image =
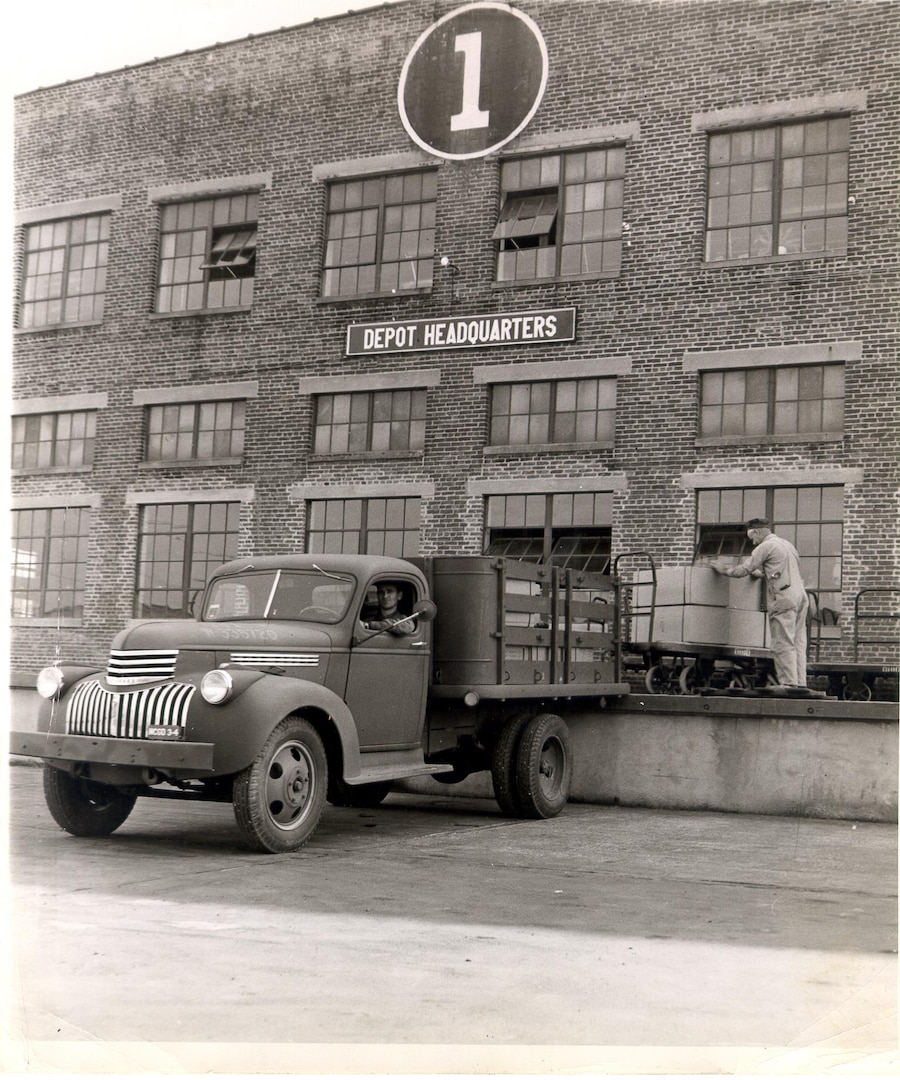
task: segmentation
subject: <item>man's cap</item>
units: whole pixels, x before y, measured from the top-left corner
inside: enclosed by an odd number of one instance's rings
[[[748,521],[745,528],[748,530],[754,529],[769,528],[770,524],[769,520],[764,518],[753,518]]]

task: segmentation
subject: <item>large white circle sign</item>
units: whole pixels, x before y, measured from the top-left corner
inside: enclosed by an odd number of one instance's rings
[[[401,119],[411,138],[429,153],[448,159],[476,158],[491,153],[515,137],[526,127],[540,105],[547,79],[547,50],[542,34],[532,18],[501,3],[481,2],[468,4],[447,14],[422,34],[414,44],[403,66],[398,89],[398,105]]]

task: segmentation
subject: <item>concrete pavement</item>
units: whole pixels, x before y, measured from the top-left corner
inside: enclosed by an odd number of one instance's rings
[[[316,837],[301,852],[287,856],[254,855],[242,849],[229,806],[142,801],[115,836],[102,840],[75,839],[57,829],[42,802],[39,768],[25,765],[9,769],[12,820],[10,850],[15,972],[11,1000],[13,1031],[6,1072],[226,1072],[782,1073],[838,1071],[867,1075],[896,1073],[897,830],[886,824],[571,805],[554,821],[524,823],[503,818],[492,801],[393,793],[379,810],[328,809]]]

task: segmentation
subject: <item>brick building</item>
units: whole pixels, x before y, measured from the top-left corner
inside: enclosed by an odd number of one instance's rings
[[[17,99],[16,319],[13,418],[13,672],[27,677],[51,658],[103,659],[112,633],[134,617],[184,615],[210,567],[229,556],[309,549],[421,554],[496,552],[593,568],[639,548],[661,565],[688,564],[696,553],[737,552],[747,517],[765,515],[802,550],[806,581],[838,618],[827,647],[846,657],[853,596],[864,586],[897,584],[896,290],[897,246],[897,5],[883,2],[531,0],[509,5],[405,0],[30,92]]]

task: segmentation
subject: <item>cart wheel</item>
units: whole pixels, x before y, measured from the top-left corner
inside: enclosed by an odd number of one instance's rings
[[[668,686],[668,680],[665,670],[659,665],[654,665],[645,673],[645,686],[649,694],[665,694]]]
[[[696,664],[688,664],[681,669],[678,678],[678,683],[681,693],[688,695],[695,693],[698,689],[701,681],[698,675]]]
[[[872,694],[871,687],[861,679],[850,677],[844,686],[842,695],[844,700],[866,702],[871,700]]]

